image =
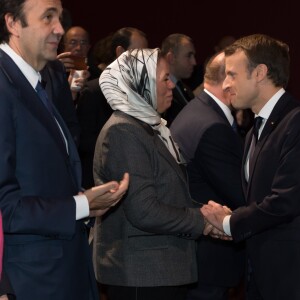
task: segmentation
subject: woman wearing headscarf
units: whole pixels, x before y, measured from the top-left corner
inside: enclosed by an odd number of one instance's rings
[[[100,86],[114,113],[102,129],[97,141],[94,159],[94,177],[97,184],[117,178],[122,178],[124,172],[129,172],[131,182],[127,193],[124,198],[101,219],[101,224],[98,219],[94,243],[94,259],[98,281],[108,286],[108,296],[110,300],[154,300],[180,300],[185,299],[186,285],[196,281],[197,277],[195,246],[194,240],[202,234],[204,227],[204,220],[198,208],[193,208],[186,181],[186,176],[179,151],[173,140],[164,120],[160,116],[171,104],[174,85],[169,78],[169,68],[165,59],[159,55],[159,49],[136,49],[124,53],[104,70],[100,78]]]

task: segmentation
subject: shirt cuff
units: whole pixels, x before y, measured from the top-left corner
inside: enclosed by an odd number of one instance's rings
[[[74,196],[74,198],[76,205],[76,220],[84,219],[85,218],[89,217],[89,205],[88,200],[86,196],[82,194],[83,195],[78,195]]]
[[[231,215],[228,215],[224,217],[223,222],[223,229],[225,233],[229,236],[231,236],[230,223],[230,221]]]

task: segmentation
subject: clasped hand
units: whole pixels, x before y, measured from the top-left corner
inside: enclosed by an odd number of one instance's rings
[[[90,213],[90,217],[101,216],[110,208],[118,203],[126,192],[128,188],[129,182],[129,174],[125,173],[123,178],[120,182],[114,181],[109,182],[102,185],[96,186],[92,188],[85,191],[84,193],[87,198],[89,202]]]
[[[225,240],[232,240],[232,237],[226,234],[223,229],[223,221],[226,215],[231,215],[232,211],[226,206],[223,206],[211,200],[207,204],[202,206],[200,209],[201,212],[204,217],[205,221],[205,227],[203,231],[204,236],[205,235],[210,235],[211,237],[220,239]]]

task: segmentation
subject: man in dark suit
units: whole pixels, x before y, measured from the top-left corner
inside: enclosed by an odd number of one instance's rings
[[[299,279],[300,271],[300,249],[299,245],[300,219],[300,204],[299,200],[300,188],[300,166],[298,162],[300,155],[300,102],[295,99],[284,89],[287,85],[289,76],[289,47],[284,43],[265,35],[256,34],[241,38],[225,50],[226,68],[226,77],[223,85],[224,89],[230,89],[232,96],[232,105],[238,109],[250,108],[255,114],[255,127],[247,134],[243,159],[242,178],[243,186],[246,197],[247,206],[241,207],[231,213],[220,205],[212,201],[201,209],[209,222],[223,230],[237,242],[246,240],[246,247],[248,258],[248,276],[247,299],[277,300],[282,299],[296,300],[300,299]]]
[[[194,98],[194,95],[192,91],[187,85],[183,83],[182,79],[187,79],[192,75],[194,68],[196,64],[195,53],[195,48],[192,40],[190,37],[183,34],[176,33],[170,35],[163,40],[161,47],[162,56],[166,58],[169,64],[170,68],[170,78],[173,82],[175,84],[175,88],[173,90],[173,98],[171,106],[163,115],[163,117],[167,122],[167,126],[169,127],[177,115],[182,109],[190,100]]]
[[[60,20],[62,9],[60,0],[2,0],[0,7],[0,44],[0,89],[1,95],[0,114],[0,209],[2,213],[5,238],[4,247],[4,269],[18,300],[35,300],[98,299],[97,290],[88,242],[85,221],[87,217],[101,215],[119,200],[126,191],[129,179],[127,174],[121,183],[113,182],[81,192],[81,170],[79,156],[71,135],[63,120],[43,88],[40,80],[41,76],[40,72],[50,60],[56,60],[57,48],[63,32]],[[51,77],[52,83],[56,84],[60,79]],[[6,293],[0,283],[1,293]]]
[[[111,115],[113,111],[104,96],[100,88],[99,82],[99,78],[87,82],[80,95],[77,107],[77,114],[81,130],[79,149],[79,153],[82,165],[82,175],[83,181],[82,183],[84,188],[89,188],[94,185],[93,172],[93,161],[96,142],[101,129]],[[148,44],[145,33],[135,28],[129,27],[123,27],[114,33],[111,43],[111,49],[114,59],[116,58],[125,51],[129,49],[142,48],[147,48]]]
[[[174,120],[170,129],[173,137],[177,143],[187,161],[187,166],[191,196],[197,203],[205,203],[214,198],[220,203],[234,209],[244,204],[244,199],[240,174],[242,155],[242,143],[234,127],[235,122],[231,113],[229,91],[223,91],[222,86],[225,75],[225,54],[221,52],[210,59],[207,63],[204,78],[204,89],[199,96],[189,102],[182,110]],[[187,299],[192,300],[221,300],[228,299],[229,289],[238,285],[241,281],[245,265],[243,245],[236,245],[220,240],[214,240],[210,237],[202,237],[198,240],[197,247],[198,277],[198,284],[193,285],[190,290]]]

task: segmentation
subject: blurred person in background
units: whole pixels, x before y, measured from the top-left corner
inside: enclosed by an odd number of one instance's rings
[[[164,112],[163,117],[167,122],[167,126],[170,127],[172,122],[185,105],[192,99],[195,97],[192,91],[182,80],[190,77],[196,64],[196,60],[195,55],[196,53],[193,41],[189,36],[180,33],[176,33],[168,36],[163,40],[161,47],[162,55],[165,56],[168,63],[170,67],[170,77],[175,86],[173,90],[173,98],[171,106]]]

